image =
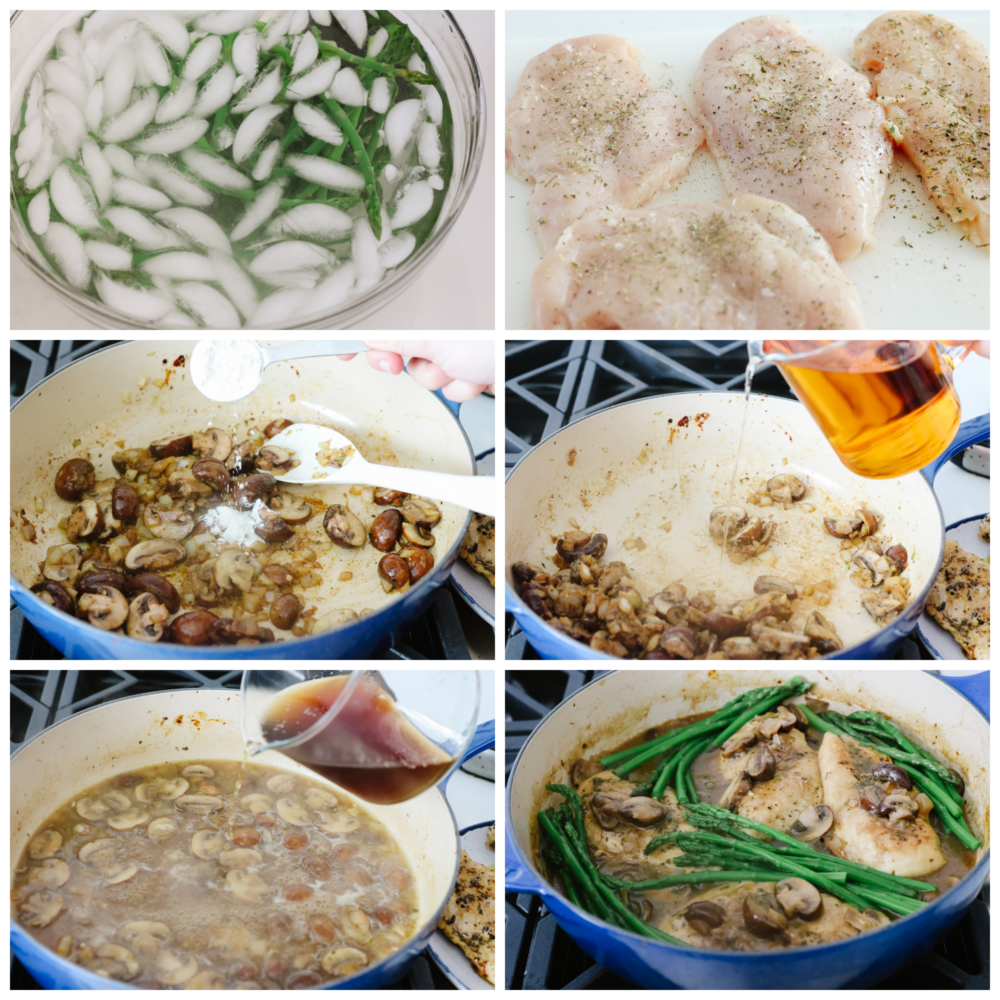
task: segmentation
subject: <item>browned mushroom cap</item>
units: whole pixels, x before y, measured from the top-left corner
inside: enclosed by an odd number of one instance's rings
[[[730,660],[752,660],[761,658],[755,641],[748,637],[740,636],[726,639],[721,643],[721,650]]]
[[[808,921],[817,919],[822,914],[822,901],[820,893],[817,888],[803,878],[790,877],[780,880],[775,887],[775,897],[778,904],[789,919],[796,917]]]
[[[722,639],[741,635],[746,627],[746,623],[738,618],[729,614],[713,612],[702,616],[700,625]]]
[[[750,547],[752,543],[760,541],[763,527],[763,522],[759,517],[753,517],[746,524],[735,533],[730,532],[730,546],[736,553],[741,549]]]
[[[139,498],[136,489],[128,482],[124,480],[117,480],[113,488],[111,505],[113,516],[121,522],[126,522],[135,517],[138,508]]]
[[[731,538],[747,523],[748,515],[745,508],[735,506],[723,506],[713,509],[710,514],[709,529],[711,539],[718,545],[722,544],[726,534],[726,528],[727,514],[729,519],[728,526],[728,537]]]
[[[281,543],[293,537],[294,533],[287,523],[276,513],[266,507],[259,507],[256,512],[261,523],[254,528],[255,534],[263,540],[269,543]]]
[[[163,538],[175,541],[181,541],[194,533],[196,519],[193,512],[182,508],[170,508],[152,504],[146,506],[143,513],[144,524],[151,534],[158,538]]]
[[[161,459],[169,457],[178,457],[189,454],[192,450],[193,441],[191,434],[165,437],[154,441],[149,445],[149,452],[156,459]]]
[[[809,723],[807,718],[800,707],[795,704],[788,704],[786,707],[791,714],[795,717],[794,727],[804,732],[809,728]]]
[[[116,471],[121,475],[125,474],[127,469],[133,469],[139,472],[148,473],[154,464],[154,460],[150,455],[147,449],[128,449],[121,452],[114,453],[112,457],[112,464]]]
[[[241,442],[233,447],[229,456],[225,461],[226,465],[234,475],[246,472],[253,471],[253,446],[249,440]]]
[[[163,637],[165,625],[170,614],[166,606],[152,593],[145,592],[134,598],[128,608],[127,634],[132,638],[147,642],[157,642]]]
[[[288,524],[297,525],[307,522],[312,516],[312,508],[307,501],[287,492],[280,491],[268,500],[268,507],[279,515]]]
[[[779,909],[771,893],[762,891],[749,892],[744,900],[743,907],[744,923],[748,931],[756,937],[768,939],[781,935],[787,926],[787,919],[783,911]]]
[[[379,562],[378,567],[379,576],[384,590],[388,593],[402,588],[410,582],[410,574],[407,562],[400,556],[394,553],[390,553],[383,556]]]
[[[240,619],[220,618],[213,624],[211,634],[214,642],[229,644],[257,644],[274,641],[274,633],[269,629],[261,626],[255,619],[245,617]]]
[[[212,628],[218,619],[216,615],[204,610],[193,610],[180,615],[171,622],[169,635],[170,641],[180,644],[189,645],[209,645],[212,640]]]
[[[879,786],[875,785],[869,785],[861,788],[859,795],[859,803],[862,808],[871,813],[878,815],[885,815],[882,808],[886,798],[886,791]]]
[[[593,761],[585,759],[580,759],[574,763],[570,773],[571,780],[574,786],[578,787],[591,777],[606,770],[598,761]]]
[[[184,561],[187,554],[185,547],[178,542],[165,539],[156,539],[139,543],[131,548],[125,558],[126,569],[133,571],[161,570],[170,568]]]
[[[291,469],[294,460],[292,455],[286,450],[274,445],[265,445],[260,449],[255,461],[255,467],[259,470],[265,472],[272,472],[276,471],[280,473]]]
[[[278,597],[272,604],[269,615],[270,622],[276,628],[285,630],[291,629],[299,618],[302,608],[299,598],[293,594],[285,594]]]
[[[217,492],[225,494],[229,493],[233,485],[233,480],[223,461],[213,458],[201,458],[194,463],[191,468],[191,475],[200,482],[208,484],[211,488]]]
[[[721,756],[728,758],[732,757],[747,750],[755,744],[758,740],[758,735],[756,731],[751,729],[738,732],[723,743],[720,752]]]
[[[404,492],[383,488],[377,488],[374,493],[374,502],[378,505],[383,506],[390,505],[398,507],[406,498],[409,495]]]
[[[167,477],[167,484],[161,492],[172,497],[183,497],[187,499],[192,499],[208,497],[214,492],[210,486],[197,480],[193,477],[189,468],[173,470]]]
[[[43,581],[32,586],[31,590],[38,595],[39,599],[61,611],[70,614],[74,613],[73,601],[68,592],[61,584],[54,581]]]
[[[293,425],[294,421],[281,417],[271,421],[265,428],[264,431],[265,436],[269,439],[273,437],[285,429]]]
[[[688,924],[701,936],[709,936],[712,930],[722,926],[725,920],[726,912],[722,907],[712,901],[703,900],[694,902],[688,906],[683,915]]]
[[[73,585],[79,593],[94,592],[101,586],[107,586],[125,592],[127,585],[127,579],[124,573],[116,568],[100,568],[86,571],[78,576]]]
[[[129,606],[122,592],[112,588],[103,586],[80,596],[78,600],[78,617],[85,618],[93,625],[104,630],[115,630],[124,624],[129,614]]]
[[[834,814],[832,810],[824,804],[808,807],[800,815],[791,828],[790,833],[799,840],[810,842],[818,839],[826,834],[833,824]]]
[[[806,489],[805,485],[793,475],[783,474],[771,478],[766,485],[768,493],[772,500],[777,503],[790,503],[803,497]]]
[[[238,590],[245,593],[250,590],[256,571],[259,567],[254,562],[249,555],[238,549],[227,549],[220,554],[215,563],[213,574],[215,582],[223,591]]]
[[[778,705],[774,715],[770,714],[755,726],[762,737],[770,739],[779,732],[792,729],[796,724],[796,717],[785,705]]]
[[[718,802],[719,807],[735,812],[739,804],[752,789],[752,782],[746,771],[742,771],[732,781]]]
[[[430,572],[434,565],[434,558],[425,547],[414,545],[407,545],[400,550],[399,554],[407,563],[410,573],[410,583],[416,583]]]
[[[752,780],[760,782],[769,780],[775,775],[776,761],[774,755],[765,744],[756,748],[746,763],[745,770]]]
[[[346,548],[351,547],[355,548],[363,546],[366,537],[366,533],[361,520],[344,505],[336,504],[329,507],[324,518],[324,529],[332,541],[339,546]]]
[[[407,542],[412,545],[418,545],[426,548],[433,547],[435,543],[434,535],[426,529],[414,524],[405,521],[402,526],[402,535]]]
[[[55,490],[62,499],[69,501],[78,501],[86,491],[93,487],[95,480],[95,468],[90,462],[83,459],[76,458],[66,461],[58,470],[55,481]]]
[[[849,579],[857,586],[864,589],[875,587],[882,583],[884,579],[883,565],[887,570],[890,566],[885,559],[868,550],[862,550],[855,553],[851,561],[851,567],[849,571]]]
[[[406,521],[424,528],[432,528],[441,520],[441,511],[431,502],[423,498],[410,495],[402,503],[399,509]],[[604,550],[600,554],[593,553],[597,559]]]
[[[73,509],[66,522],[66,535],[70,541],[95,539],[102,531],[104,527],[104,518],[98,503],[92,499],[85,499]]]
[[[886,548],[884,554],[886,558],[894,568],[896,573],[901,573],[906,569],[908,562],[908,555],[904,546],[896,544]]]
[[[603,534],[573,530],[565,533],[556,543],[557,552],[564,562],[571,563],[586,555],[599,560],[605,553],[607,546],[607,536]],[[403,515],[407,520],[425,527],[431,527],[434,522],[426,523],[416,520],[407,514],[407,506],[417,498],[410,498],[402,507]]]
[[[872,773],[874,777],[881,781],[890,782],[897,787],[908,790],[912,788],[912,782],[910,777],[902,768],[895,764],[891,763],[880,763],[873,767]]]
[[[233,502],[238,509],[245,510],[250,510],[258,498],[267,501],[278,488],[278,484],[274,477],[262,472],[257,472],[238,480],[232,492]]]
[[[193,449],[198,453],[201,459],[210,459],[225,462],[232,452],[232,440],[229,434],[217,428],[209,428],[202,432],[198,432],[193,435],[192,442]]]
[[[811,646],[822,654],[827,654],[843,648],[843,643],[837,634],[835,626],[818,611],[813,611],[810,615],[804,628],[804,633],[810,637]],[[794,712],[796,706],[789,706]]]
[[[863,520],[864,526],[861,532],[862,537],[875,534],[878,527],[878,515],[869,510],[861,508],[854,511],[855,515]]]
[[[657,616],[672,625],[686,625],[689,608],[688,602],[685,597],[679,601],[675,600],[665,591],[655,595],[652,599],[653,610]]]
[[[593,815],[603,829],[612,829],[616,828],[621,818],[618,812],[618,805],[630,796],[628,791],[623,789],[613,789],[599,792],[591,797],[590,807]]]
[[[764,594],[774,592],[782,593],[794,600],[798,597],[798,592],[793,584],[781,578],[774,576],[762,576],[757,578],[754,584],[754,592],[757,594]]]
[[[673,659],[691,659],[704,651],[704,645],[699,634],[692,629],[685,626],[675,626],[664,630],[660,637],[660,648]]]
[[[864,521],[860,518],[836,517],[838,518],[828,517],[823,520],[824,527],[829,534],[837,538],[844,539],[858,535],[864,525]]]
[[[46,558],[42,568],[42,574],[45,579],[60,582],[68,580],[71,571],[78,567],[82,559],[82,551],[78,546],[72,543],[65,543],[60,545],[50,547],[47,551]]]
[[[374,547],[381,552],[391,552],[399,538],[403,521],[400,511],[394,508],[389,508],[379,513],[373,522],[369,532],[369,536]]]
[[[128,577],[124,585],[126,590],[133,596],[143,593],[149,593],[155,596],[168,610],[172,614],[176,613],[180,606],[180,597],[174,586],[162,576],[156,573],[149,572],[135,574]]]
[[[665,808],[658,800],[645,796],[631,796],[618,804],[618,812],[621,817],[631,824],[639,827],[649,826],[661,820],[667,812]]]
[[[903,792],[893,792],[886,796],[879,813],[885,815],[891,824],[899,820],[914,820],[919,812],[920,806],[918,802]]]

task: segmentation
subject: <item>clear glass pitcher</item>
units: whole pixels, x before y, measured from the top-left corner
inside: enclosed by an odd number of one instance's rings
[[[773,362],[820,427],[846,468],[866,478],[895,478],[923,468],[943,452],[954,437],[960,422],[961,406],[952,381],[952,368],[969,354],[972,343],[951,348],[937,341],[879,341],[857,340],[819,341],[749,341],[750,362],[755,370]]]
[[[478,671],[464,670],[246,670],[241,686],[241,724],[244,741],[252,756],[271,749],[279,751],[366,801],[382,804],[402,802],[445,780],[459,763],[474,733],[480,694]]]

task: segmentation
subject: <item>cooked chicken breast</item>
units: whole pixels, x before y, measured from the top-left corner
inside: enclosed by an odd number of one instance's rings
[[[857,255],[872,238],[872,229],[886,190],[892,165],[892,148],[884,128],[885,112],[873,99],[871,85],[863,75],[801,34],[796,23],[785,17],[761,16],[741,22],[720,35],[706,50],[693,81],[696,103],[706,130],[708,142],[730,194],[755,194],[787,204],[813,224],[830,245],[837,260],[847,260]]]
[[[770,739],[762,739],[745,751],[728,758],[719,754],[719,770],[730,783],[745,770],[750,759],[761,747],[766,747],[775,758],[775,772],[772,778],[764,781],[754,781],[749,792],[739,801],[735,810],[738,814],[768,825],[782,832],[788,832],[805,809],[823,803],[823,788],[821,780],[817,752],[807,745],[804,734],[798,729],[780,732]],[[778,718],[777,713],[767,713],[751,720],[734,735],[755,731],[764,719]]]
[[[592,211],[571,226],[536,270],[531,289],[534,328],[539,329],[864,329],[864,319],[859,294],[838,268],[828,245],[803,217],[785,205],[750,194],[719,202],[685,203],[626,211]]]
[[[461,546],[460,557],[477,572],[488,579],[491,585],[495,587],[495,518],[473,512],[471,523]]]
[[[990,565],[984,560],[964,550],[954,540],[945,541],[943,561],[927,600],[926,611],[958,641],[968,659],[988,660],[990,655]]]
[[[486,843],[488,847],[495,849],[495,824],[492,824],[487,834]]]
[[[494,871],[473,860],[463,850],[458,877],[455,888],[438,925],[439,929],[467,955],[478,974],[495,986],[495,876]]]
[[[544,253],[552,248],[565,228],[591,208],[639,207],[685,172],[695,151],[704,141],[704,133],[679,97],[651,85],[639,66],[640,51],[625,39],[602,35],[572,39],[558,44],[528,62],[508,107],[506,119],[506,156],[508,169],[519,179],[535,185],[530,201],[532,225]]]
[[[774,951],[774,940],[755,937],[747,930],[742,913],[743,903],[749,893],[760,891],[773,892],[776,884],[747,882],[716,885],[694,895],[685,903],[684,908],[696,901],[714,902],[725,911],[723,923],[705,936],[698,933],[681,913],[671,915],[661,922],[660,929],[696,947],[723,948],[736,951]],[[815,920],[805,921],[796,917],[789,919],[785,935],[781,939],[781,946],[801,946],[833,942],[855,936],[864,931],[877,928],[889,922],[887,917],[873,909],[859,911],[831,895],[821,893],[822,911]]]
[[[988,542],[990,541],[990,516],[988,513],[980,524],[979,535],[981,537]]]
[[[872,776],[873,767],[889,759],[861,745],[851,738],[825,733],[819,752],[819,762],[825,802],[834,812],[834,823],[824,842],[839,855],[884,872],[917,879],[943,867],[945,862],[937,835],[927,820],[919,817],[892,822],[868,811],[860,805],[860,792],[864,786],[878,783]]]
[[[855,40],[856,61],[875,83],[879,102],[887,111],[892,136],[918,168],[933,201],[979,246],[989,246],[990,122],[989,53],[983,44],[950,22],[933,14],[899,11],[877,17]]]

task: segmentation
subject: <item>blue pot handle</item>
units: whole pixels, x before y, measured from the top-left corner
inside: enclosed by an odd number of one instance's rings
[[[932,484],[940,468],[956,454],[968,447],[990,438],[990,414],[986,413],[960,424],[955,437],[942,454],[920,471]]]
[[[475,731],[469,744],[462,756],[460,763],[463,763],[487,749],[495,746],[495,720],[490,720],[479,725]]]
[[[508,821],[505,825],[505,865],[504,892],[524,892],[537,895],[543,898],[548,894],[527,866],[521,863],[510,829],[509,816]]]
[[[439,398],[451,411],[458,418],[461,404],[445,397],[442,390],[438,389],[433,391],[433,394]]]
[[[990,715],[990,680],[988,670],[976,674],[956,676],[938,675],[939,679],[954,687],[963,694],[989,719]]]

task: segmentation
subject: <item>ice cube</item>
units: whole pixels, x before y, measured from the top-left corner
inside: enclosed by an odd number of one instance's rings
[[[119,206],[108,208],[105,216],[117,230],[134,240],[140,248],[150,250],[162,248],[166,241],[164,230],[135,209]]]
[[[300,310],[300,315],[307,315],[331,310],[350,297],[354,289],[356,278],[355,268],[352,262],[347,261],[328,277],[318,284]]]
[[[101,53],[94,63],[97,78],[103,78],[112,64],[120,52],[129,52],[127,45],[131,41],[138,27],[137,21],[126,15],[129,19],[118,24],[107,34],[102,43]]]
[[[169,86],[173,77],[172,71],[162,47],[158,44],[147,30],[140,28],[136,34],[136,54],[137,62],[144,67],[152,82],[161,87]]]
[[[352,259],[357,276],[358,290],[373,286],[381,279],[383,267],[378,258],[378,242],[366,217],[355,219],[351,245]]]
[[[209,285],[193,281],[179,284],[174,287],[173,291],[184,306],[198,317],[204,327],[214,329],[239,329],[242,325],[238,314],[232,303],[220,292]]]
[[[352,217],[330,205],[317,203],[296,206],[276,217],[267,229],[268,235],[294,235],[320,238],[333,238],[351,230],[353,223]]]
[[[315,36],[311,32],[307,32],[299,37],[294,44],[292,51],[293,58],[292,75],[296,76],[311,67],[318,57],[319,53],[318,43]]]
[[[136,64],[135,57],[131,49],[123,48],[112,62],[104,77],[104,112],[106,116],[112,117],[125,109],[130,103],[136,80]]]
[[[434,191],[427,181],[417,181],[410,185],[403,195],[395,204],[395,212],[391,215],[393,231],[404,228],[422,219],[432,207],[434,199]]]
[[[79,151],[81,141],[86,133],[86,124],[77,105],[64,96],[55,92],[48,92],[44,100],[44,111],[53,140],[55,151],[70,159],[75,159]]]
[[[390,90],[388,78],[380,76],[374,80],[369,95],[369,108],[378,114],[383,114],[388,111],[390,103]]]
[[[231,190],[245,190],[253,187],[251,180],[222,158],[192,146],[181,153],[181,159],[191,170],[211,183],[221,188]]]
[[[309,22],[309,16],[308,11],[299,10],[294,12],[289,25],[288,31],[290,35],[299,35],[307,29]]]
[[[286,157],[285,164],[299,176],[308,181],[340,191],[348,191],[363,190],[364,180],[360,173],[339,163],[318,156],[291,154]]]
[[[273,120],[286,109],[287,105],[279,105],[267,104],[254,110],[244,118],[237,132],[233,145],[233,158],[236,163],[241,163],[249,157]]]
[[[316,96],[324,92],[332,85],[341,60],[335,58],[322,61],[315,65],[301,76],[291,81],[286,90],[286,96],[293,100],[301,100]]]
[[[88,92],[88,88],[83,78],[61,61],[49,60],[43,68],[43,73],[50,90],[56,91],[66,96],[72,101],[83,111],[85,107]]]
[[[332,122],[328,116],[310,105],[303,103],[296,103],[294,110],[294,116],[305,132],[309,135],[332,145],[339,145],[343,139],[343,135],[340,129]]]
[[[259,34],[256,28],[250,27],[239,33],[233,44],[232,51],[232,61],[235,68],[241,77],[246,76],[253,79],[257,74],[258,66],[258,56]]]
[[[116,281],[103,274],[98,274],[95,283],[98,293],[103,301],[111,307],[129,316],[146,321],[155,321],[165,316],[173,307],[173,301],[163,292],[136,288]]]
[[[261,18],[263,11],[235,11],[214,11],[199,17],[195,23],[197,29],[219,35],[227,35],[243,30]]]
[[[440,163],[442,153],[438,137],[438,130],[436,126],[428,121],[419,126],[417,143],[419,162],[430,170],[436,170]]]
[[[368,32],[368,28],[366,16],[363,10],[344,11],[334,10],[330,11],[343,29],[355,44],[359,50],[364,51]]]
[[[150,175],[138,169],[135,164],[132,155],[120,147],[113,144],[103,146],[103,154],[115,171],[142,183],[149,183]]]
[[[336,260],[331,252],[313,243],[292,240],[276,243],[256,256],[249,264],[249,271],[251,275],[277,274],[283,272],[308,271],[322,270],[330,266]]]
[[[82,239],[71,226],[58,222],[50,222],[46,233],[41,237],[44,248],[54,260],[57,268],[66,280],[77,288],[86,289],[90,283],[91,267],[90,261],[85,252]]]
[[[154,88],[146,91],[139,91],[139,98],[125,110],[105,124],[102,135],[104,142],[116,143],[123,142],[133,138],[152,122],[158,102],[158,96]],[[105,98],[106,106],[108,95],[106,89]]]
[[[257,196],[248,204],[246,212],[231,232],[230,237],[234,242],[238,242],[254,232],[268,220],[276,208],[281,197],[284,185],[283,178],[271,182],[263,188]]]
[[[167,313],[160,321],[161,327],[173,327],[187,329],[197,329],[199,324],[191,315],[178,309],[174,309]]]
[[[416,236],[408,231],[393,236],[380,247],[378,251],[379,262],[386,268],[391,268],[397,266],[410,256],[416,245]]]
[[[441,94],[435,86],[431,85],[418,85],[418,89],[421,91],[427,115],[431,122],[436,125],[441,125],[443,114],[443,104]]]
[[[194,106],[197,99],[198,91],[197,83],[193,81],[179,80],[175,89],[164,95],[158,104],[154,119],[157,124],[166,124],[177,120],[188,114]]]
[[[140,15],[140,19],[156,34],[160,41],[176,58],[183,59],[187,54],[191,46],[187,29],[181,21],[167,13],[148,13]]]
[[[25,127],[20,134],[15,154],[15,160],[17,164],[28,163],[36,157],[41,149],[46,133],[41,117],[35,117],[30,124]]]
[[[332,20],[330,12],[329,10],[316,11],[310,10],[308,13],[317,24],[328,27],[332,25]]]
[[[60,155],[54,152],[53,136],[47,134],[44,138],[41,151],[32,163],[29,171],[27,162],[20,169],[25,172],[23,179],[27,190],[33,190],[39,187],[47,181],[62,159]],[[19,178],[22,176],[19,170]]]
[[[99,225],[96,213],[96,201],[90,187],[76,172],[72,170],[67,162],[62,162],[54,172],[50,181],[49,189],[54,206],[65,221],[78,228],[93,228]]]
[[[131,270],[132,264],[132,254],[124,248],[110,243],[96,240],[89,240],[84,243],[84,249],[90,259],[97,267],[111,271],[122,271]]]
[[[202,254],[184,251],[172,251],[149,258],[140,265],[141,269],[152,275],[156,275],[173,279],[214,280],[215,274],[214,268],[208,258]]]
[[[370,59],[378,56],[385,46],[388,40],[388,32],[384,27],[380,27],[371,38],[368,44],[367,55]]]
[[[422,59],[417,53],[413,53],[408,61],[407,68],[411,71],[423,73],[426,73],[426,67]]]
[[[86,125],[90,132],[98,133],[104,115],[104,83],[98,81],[90,91],[88,96],[84,114]]]
[[[351,67],[343,67],[337,73],[330,88],[331,96],[340,103],[353,107],[366,106],[368,95],[355,70]]]
[[[265,51],[269,51],[282,42],[288,31],[294,11],[284,11],[274,16],[267,24],[262,41],[262,47]]]
[[[385,138],[393,161],[399,162],[407,148],[412,137],[417,124],[423,116],[423,108],[421,100],[415,99],[409,99],[397,103],[389,111],[385,120]]]
[[[232,251],[228,237],[216,221],[204,213],[188,207],[174,207],[156,213],[155,218],[192,241],[207,248],[223,251],[229,255]]]
[[[25,108],[24,124],[28,126],[41,112],[41,104],[44,92],[44,85],[40,73],[36,72],[33,76],[29,86],[28,91]]]
[[[190,180],[179,171],[164,156],[141,154],[137,159],[138,168],[150,174],[155,184],[175,201],[185,205],[204,208],[214,204],[214,194]]]
[[[310,294],[315,294],[301,289],[284,289],[273,293],[262,300],[252,316],[248,325],[259,328],[273,327],[285,322],[299,311],[308,300]]]
[[[280,140],[274,139],[263,148],[252,170],[252,176],[254,180],[261,182],[269,178],[273,170],[281,151]]]
[[[249,321],[258,305],[257,293],[253,282],[243,269],[230,255],[219,250],[211,250],[208,255],[215,269],[216,280],[230,298],[245,320]]]
[[[209,122],[199,118],[186,118],[168,125],[151,127],[130,143],[130,147],[137,152],[167,154],[178,152],[191,146],[208,130]]]
[[[28,205],[27,214],[29,226],[34,233],[40,236],[44,235],[49,227],[50,217],[50,202],[48,192],[43,189],[38,192],[31,200]]]
[[[185,79],[195,81],[199,79],[211,70],[218,62],[222,53],[222,39],[217,35],[210,35],[198,42],[186,60],[182,74]]]
[[[196,117],[210,115],[227,103],[232,96],[237,73],[229,62],[223,64],[202,88],[192,113]]]
[[[254,82],[245,96],[235,105],[231,108],[232,114],[242,114],[268,104],[276,98],[280,92],[284,83],[280,64],[268,73],[261,76]]]
[[[97,199],[98,205],[103,208],[110,200],[113,187],[113,177],[112,166],[96,142],[88,138],[82,143],[82,154],[83,164],[87,171]]]
[[[125,177],[119,177],[114,180],[113,188],[114,200],[119,203],[146,210],[153,211],[166,209],[170,207],[172,202],[163,192]]]

